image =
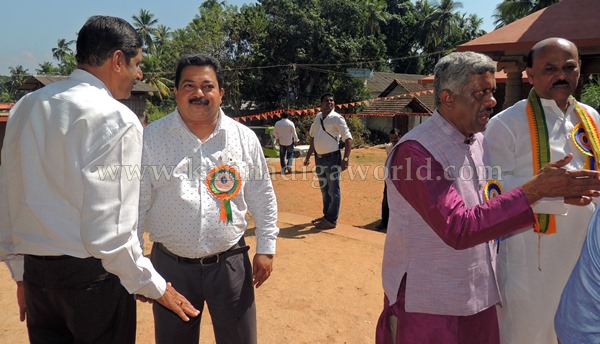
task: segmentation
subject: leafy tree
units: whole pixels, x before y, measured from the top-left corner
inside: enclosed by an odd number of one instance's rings
[[[59,68],[59,74],[64,76],[69,75],[77,68],[77,63],[76,58],[74,53],[71,53],[64,56],[63,60],[59,65],[58,70]]]
[[[35,70],[37,75],[57,75],[59,72],[58,68],[55,66],[50,62],[47,61],[40,64],[39,63],[39,67]]]
[[[161,100],[165,97],[169,96],[171,92],[171,88],[174,86],[172,81],[162,76],[163,74],[160,64],[160,60],[154,56],[148,56],[142,60],[142,69],[144,73],[143,81],[148,84],[159,90],[158,91],[157,94],[151,94],[151,96],[156,96]]]
[[[367,24],[365,28],[365,34],[372,35],[381,33],[380,23],[386,24],[391,17],[391,14],[386,11],[387,5],[386,0],[365,0],[364,4],[364,8],[367,19]]]
[[[25,93],[19,90],[19,88],[25,81],[30,75],[27,69],[20,65],[14,67],[9,67],[10,77],[6,90],[10,96],[13,101],[17,101]]]
[[[285,107],[299,108],[314,107],[323,92],[332,91],[339,103],[363,100],[371,97],[363,84],[348,75],[347,68],[354,67],[385,71],[425,74],[429,73],[440,56],[449,52],[456,46],[484,33],[481,29],[482,18],[457,11],[462,5],[454,0],[332,0],[262,0],[239,8],[218,0],[208,0],[201,3],[193,20],[181,29],[172,30],[158,23],[158,18],[144,8],[132,17],[134,26],[143,37],[146,45],[143,63],[144,81],[158,89],[158,93],[150,98],[151,120],[171,111],[175,106],[174,97],[170,90],[175,71],[175,65],[181,55],[200,52],[216,57],[223,66],[225,95],[223,105],[230,114],[241,114],[246,109],[268,110]],[[60,74],[68,76],[76,67],[75,55],[69,46],[74,42],[61,39],[52,51]],[[51,64],[42,64],[36,73],[52,73]]]
[[[418,23],[418,19],[414,4],[411,0],[388,0],[388,10],[391,16],[390,20],[382,27],[382,32],[386,37],[386,54],[390,60],[391,71],[399,73],[412,73],[419,74],[423,67],[423,60],[418,52],[420,47],[416,43],[418,30],[416,30]]]
[[[495,19],[494,22],[496,29],[502,27],[526,16],[535,12],[558,2],[560,0],[504,0],[499,4],[498,4],[492,17]]]
[[[597,109],[600,109],[600,75],[596,75],[595,77],[592,76],[588,82],[583,86],[583,90],[581,96],[581,101]]]

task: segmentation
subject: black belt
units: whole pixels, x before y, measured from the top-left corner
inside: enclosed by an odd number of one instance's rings
[[[38,260],[48,260],[48,261],[52,260],[56,260],[75,259],[85,259],[83,258],[79,258],[71,256],[65,255],[50,256],[46,256],[32,255],[29,254],[25,256]]]
[[[317,152],[316,157],[319,158],[324,158],[332,156],[337,154],[338,156],[340,153],[340,152],[338,149],[337,151],[329,152],[331,153],[319,154]]]
[[[156,247],[171,257],[180,262],[191,264],[200,264],[201,266],[205,266],[217,263],[223,261],[228,257],[238,254],[243,253],[248,251],[250,247],[248,246],[244,246],[230,249],[226,251],[213,255],[203,257],[199,258],[192,258],[182,257],[175,254],[171,252],[161,243],[155,243]]]

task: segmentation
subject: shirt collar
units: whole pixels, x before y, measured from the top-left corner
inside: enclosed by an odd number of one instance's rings
[[[106,91],[108,95],[114,98],[112,94],[108,88],[102,80],[98,78],[94,75],[82,69],[76,69],[70,74],[68,78],[71,79],[77,80],[83,83],[87,83],[96,88]]]
[[[475,142],[475,134],[473,133],[467,137],[463,134],[453,125],[448,121],[436,110],[435,110],[430,120],[433,120],[444,134],[450,137],[453,142],[459,142],[470,145]]]
[[[572,110],[572,109],[574,105],[574,98],[570,97],[568,100],[568,106],[565,113],[561,110],[553,99],[549,99],[541,98],[540,96],[540,101],[545,111],[544,115],[552,114],[557,116],[560,117],[564,117],[565,114]]]

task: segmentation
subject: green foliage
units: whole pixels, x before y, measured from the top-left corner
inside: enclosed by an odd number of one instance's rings
[[[314,116],[304,115],[302,116],[293,116],[289,119],[294,122],[296,129],[298,135],[299,143],[307,145],[310,144],[310,138],[309,131],[310,133],[310,128],[314,120]]]
[[[151,102],[147,100],[146,105],[147,123],[151,123],[167,115],[175,110],[176,104],[174,99],[170,99],[165,98],[158,106],[155,105]]]
[[[230,115],[241,115],[248,111],[266,111],[285,107],[296,108],[314,107],[322,93],[332,90],[338,103],[366,100],[371,96],[362,84],[348,75],[346,68],[364,68],[380,71],[425,74],[431,71],[438,59],[458,45],[481,35],[481,17],[458,12],[461,7],[460,2],[452,0],[263,0],[239,8],[218,0],[201,1],[197,13],[192,21],[174,30],[164,26],[154,14],[142,9],[131,17],[134,26],[145,39],[145,51],[143,63],[144,81],[160,90],[151,97],[150,121],[156,119],[176,108],[171,90],[177,62],[181,55],[201,52],[217,58],[223,67],[225,96],[222,105]],[[77,67],[72,48],[74,40],[60,39],[52,51],[60,75],[68,75]],[[40,72],[53,73],[51,65],[40,66]],[[13,88],[3,88],[16,99]]]
[[[18,101],[26,92],[18,90],[20,87],[30,75],[29,71],[19,64],[18,66],[14,67],[9,67],[10,75],[10,79],[6,82],[4,86],[4,90],[10,95],[10,101],[14,102]]]
[[[35,71],[37,75],[57,75],[59,72],[58,68],[54,66],[51,62],[46,61],[40,64],[39,65],[39,69],[38,67]]]
[[[360,118],[356,117],[346,117],[345,119],[353,138],[353,147],[362,147],[368,144],[368,139],[370,134],[370,130],[366,127],[364,123]]]
[[[583,86],[583,90],[581,96],[581,101],[586,104],[591,106],[597,109],[600,109],[600,75],[596,75],[595,77],[590,77],[590,80]]]
[[[389,142],[389,133],[378,130],[370,130],[370,135],[369,133],[368,141],[370,145],[377,145],[387,143]]]
[[[499,4],[497,5],[493,15],[494,21],[496,28],[502,27],[537,11],[556,3],[560,0],[521,0],[517,1],[513,0],[504,0]]]

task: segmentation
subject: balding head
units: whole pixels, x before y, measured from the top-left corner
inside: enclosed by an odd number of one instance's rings
[[[533,67],[533,62],[536,56],[543,51],[550,49],[555,49],[560,50],[571,51],[575,56],[579,56],[578,49],[574,43],[566,39],[556,37],[552,37],[543,40],[535,44],[531,49],[529,53],[527,63],[527,67]]]
[[[575,91],[577,87],[580,74],[580,62],[577,48],[574,43],[562,38],[549,38],[539,42],[533,46],[529,54],[528,65],[526,69],[529,81],[533,86],[536,93],[541,99],[550,99],[555,101],[558,107],[564,111],[568,108],[569,102],[569,98]]]

